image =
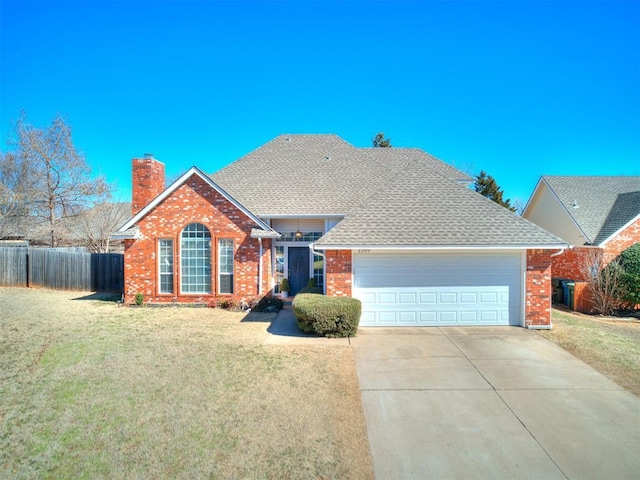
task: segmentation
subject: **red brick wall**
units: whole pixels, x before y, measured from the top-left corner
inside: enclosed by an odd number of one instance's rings
[[[601,249],[594,247],[576,247],[566,250],[560,255],[552,257],[552,276],[555,278],[560,278],[574,280],[586,280],[586,277],[582,273],[585,257],[591,255],[595,252],[601,252]]]
[[[592,313],[594,310],[594,305],[590,291],[588,282],[579,282],[575,282],[574,291],[574,310],[585,313]]]
[[[640,218],[633,223],[621,232],[613,239],[606,244],[604,248],[605,252],[604,260],[607,265],[625,250],[636,243],[640,242]]]
[[[551,256],[552,250],[527,250],[527,257],[526,285],[525,304],[525,326],[547,326],[551,324]]]
[[[165,189],[165,168],[164,164],[152,158],[144,158],[140,159],[133,159],[132,164],[132,215],[136,215],[141,210]]]
[[[326,258],[326,296],[351,296],[352,292],[352,252],[349,250],[328,250],[325,252]]]
[[[250,238],[250,232],[255,223],[199,177],[194,175],[138,222],[141,239],[125,241],[125,300],[130,303],[134,301],[135,294],[139,292],[143,294],[146,302],[170,302],[174,300],[179,302],[206,301],[217,294],[217,242],[219,238],[233,239],[235,251],[234,296],[250,299],[258,294],[258,276],[259,244],[257,239]],[[180,234],[189,223],[200,222],[209,229],[212,239],[211,247],[212,267],[212,295],[194,294],[180,294]],[[160,238],[174,239],[174,294],[159,294],[157,284],[158,273],[157,256],[157,245]],[[267,293],[269,278],[271,240],[263,240],[263,293]]]
[[[582,270],[582,266],[594,252],[603,256],[603,267],[607,265],[633,244],[640,242],[640,219],[638,219],[601,248],[597,247],[575,247],[566,251],[561,255],[552,258],[552,274],[553,278],[563,278],[577,281],[574,291],[574,309],[581,312],[590,313],[594,308],[586,282],[588,279]]]

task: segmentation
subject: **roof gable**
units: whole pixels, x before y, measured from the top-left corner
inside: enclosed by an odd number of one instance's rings
[[[542,179],[556,195],[560,203],[585,235],[588,244],[602,246],[628,225],[640,217],[640,176],[543,176]]]
[[[566,240],[573,245],[583,245],[586,241],[586,235],[579,227],[557,196],[542,178],[540,178],[524,210],[522,216],[545,229]]]
[[[168,187],[159,195],[118,229],[117,233],[124,233],[128,230],[130,231],[136,224],[158,205],[167,198],[190,178],[194,175],[198,176],[207,184],[216,191],[258,225],[259,229],[269,232],[274,232],[271,228],[219,186],[208,176],[194,165]]]
[[[422,248],[428,247],[509,248],[562,248],[568,246],[565,241],[477,193],[443,178],[437,174],[417,168],[399,173],[360,207],[350,214],[316,243],[318,249],[363,246],[395,246]]]

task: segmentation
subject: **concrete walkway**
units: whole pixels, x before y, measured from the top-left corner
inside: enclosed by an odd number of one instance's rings
[[[531,331],[515,327],[470,327],[466,328],[379,329],[362,327],[357,338],[351,340],[354,348],[376,479],[567,479],[640,479],[640,400],[557,346]]]

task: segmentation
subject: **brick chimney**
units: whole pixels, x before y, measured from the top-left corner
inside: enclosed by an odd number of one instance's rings
[[[165,189],[165,165],[153,158],[153,154],[144,154],[144,158],[134,158],[132,161],[132,215],[136,215],[141,210]]]

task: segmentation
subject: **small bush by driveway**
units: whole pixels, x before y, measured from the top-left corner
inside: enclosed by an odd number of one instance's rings
[[[624,388],[640,397],[640,320],[630,318],[624,319],[612,317],[592,316],[554,309],[552,315],[553,329],[548,331],[538,331],[541,335],[560,346],[597,370]]]
[[[273,314],[246,314],[206,308],[131,308],[83,294],[24,289],[0,289],[0,478],[261,478],[338,478],[369,479],[373,475],[352,349],[339,346],[306,347],[263,345]]]

